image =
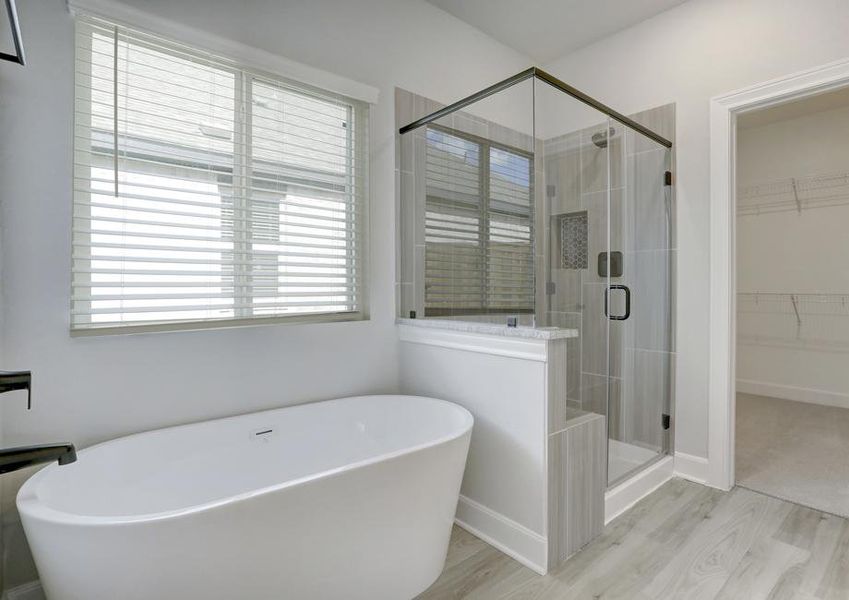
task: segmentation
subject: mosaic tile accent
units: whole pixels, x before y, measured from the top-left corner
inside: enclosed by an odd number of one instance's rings
[[[559,215],[561,268],[568,269],[586,269],[588,265],[588,220],[586,211],[570,213]]]

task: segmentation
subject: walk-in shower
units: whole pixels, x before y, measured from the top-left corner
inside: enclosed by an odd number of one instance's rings
[[[519,325],[576,329],[563,369],[567,406],[607,416],[608,438],[607,486],[616,484],[670,452],[674,359],[673,334],[675,257],[672,170],[673,106],[658,107],[628,118],[539,69],[532,68],[447,107],[418,97],[420,118],[400,128],[400,170],[415,174],[401,182],[397,281],[399,317],[506,323],[507,317],[519,316]]]

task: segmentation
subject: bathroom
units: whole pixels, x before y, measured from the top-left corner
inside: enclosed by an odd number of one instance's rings
[[[416,557],[396,552],[399,592],[363,584],[347,597],[422,597],[681,598],[696,585],[704,597],[740,597],[764,597],[795,564],[811,575],[793,591],[816,598],[845,597],[849,583],[831,568],[847,556],[845,521],[827,515],[806,543],[766,536],[774,551],[748,558],[769,574],[749,585],[734,571],[750,546],[723,549],[721,578],[680,578],[711,545],[710,523],[733,527],[735,512],[752,506],[757,519],[779,524],[800,510],[733,485],[733,330],[731,281],[733,246],[723,203],[724,126],[746,102],[777,102],[849,84],[849,6],[833,0],[778,4],[764,0],[648,0],[598,3],[423,0],[331,0],[273,3],[182,0],[18,0],[0,9],[0,90],[0,371],[31,373],[30,391],[9,381],[0,399],[0,449],[73,443],[78,460],[66,465],[35,465],[0,475],[0,585],[5,600],[132,598],[208,598],[189,587],[155,588],[155,577],[129,585],[134,569],[114,575],[123,592],[100,597],[73,591],[102,583],[59,567],[89,542],[85,535],[56,538],[21,522],[19,491],[34,474],[55,475],[56,497],[76,504],[125,481],[103,513],[133,504],[133,464],[164,478],[190,445],[211,474],[198,473],[177,487],[190,495],[209,483],[231,491],[255,473],[240,451],[204,429],[129,456],[132,435],[172,435],[176,426],[241,421],[254,449],[311,440],[291,451],[305,461],[331,459],[352,430],[310,430],[309,414],[290,412],[337,399],[370,397],[353,406],[352,424],[399,422],[379,439],[390,445],[405,431],[409,445],[438,430],[412,395],[447,401],[468,445],[433,471],[420,464],[375,475],[370,490],[409,478],[421,502],[421,522],[443,525],[409,532],[399,526],[350,532],[351,547],[376,563],[386,557],[373,540],[418,539]],[[426,205],[455,220],[465,204],[450,194],[471,165],[487,211],[503,224],[485,259],[438,235],[440,218],[425,218]],[[297,169],[324,159],[337,171],[292,185],[290,170],[257,177],[250,165],[278,154],[276,109],[302,139],[313,121],[334,122],[317,136],[325,153],[292,155]],[[165,130],[163,144],[191,119],[196,148],[158,149],[156,169],[131,179],[144,163],[138,137]],[[280,211],[245,210],[237,188],[253,188],[262,207],[287,197]],[[226,577],[202,573],[200,561],[182,571],[182,577],[224,589]],[[237,242],[247,222],[264,238],[257,254]],[[160,277],[146,299],[128,299],[139,276]],[[248,263],[260,271],[229,287],[202,277],[232,277]],[[402,134],[399,130],[470,96],[477,99]],[[339,597],[291,590],[276,596],[246,587],[240,597]],[[144,186],[152,207],[145,224],[130,208]],[[427,182],[427,148],[446,180]],[[181,264],[203,272],[186,284],[176,287]],[[129,243],[115,240],[140,224],[152,228]],[[280,550],[257,532],[253,552]],[[171,180],[192,181],[165,204]],[[821,533],[829,547],[812,559],[810,547]],[[148,310],[155,299],[173,301],[165,315]],[[230,585],[244,585],[251,573],[233,568]],[[315,266],[327,277],[292,283]],[[484,98],[475,94],[525,73]],[[101,459],[115,480],[96,478]],[[346,496],[327,490],[310,504]],[[502,280],[485,266],[510,265]],[[105,222],[113,240],[93,239]],[[215,238],[192,249],[185,238]],[[474,292],[456,283],[472,274]],[[206,209],[201,227],[185,224]],[[289,257],[276,249],[295,238]],[[177,235],[160,231],[174,217]],[[319,245],[337,249],[328,263]],[[191,93],[192,107],[172,100]],[[159,51],[165,63],[143,62]],[[185,542],[196,528],[172,539]]]

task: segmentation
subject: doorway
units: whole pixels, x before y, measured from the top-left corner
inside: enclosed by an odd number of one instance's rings
[[[735,258],[736,192],[736,139],[738,118],[746,113],[849,87],[849,59],[831,63],[714,97],[710,103],[710,304],[708,412],[706,424],[708,439],[708,457],[704,473],[704,482],[713,487],[728,490],[735,486],[736,340],[736,262]]]
[[[849,516],[849,463],[843,459],[849,454],[849,297],[849,238],[844,229],[849,220],[849,88],[844,88],[745,113],[737,118],[735,243],[736,251],[736,405],[735,466],[737,485],[828,512]]]

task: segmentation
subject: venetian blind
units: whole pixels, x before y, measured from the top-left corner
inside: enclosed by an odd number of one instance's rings
[[[367,173],[367,104],[244,68],[223,58],[96,19],[80,17],[77,22],[76,41],[72,299],[71,326],[75,331],[130,326],[174,327],[223,324],[254,319],[288,319],[313,320],[356,318],[363,313],[364,291]]]
[[[534,288],[531,174],[532,159],[527,154],[442,128],[429,127],[426,137],[425,273],[425,310],[427,316],[443,316],[497,312],[531,312],[534,308]]]

